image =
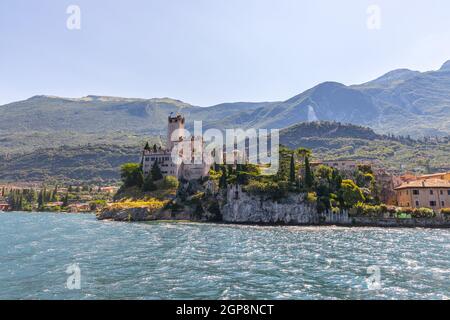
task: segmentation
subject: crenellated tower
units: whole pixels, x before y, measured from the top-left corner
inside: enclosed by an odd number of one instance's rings
[[[176,143],[184,139],[185,119],[184,117],[177,113],[175,116],[169,115],[168,120],[168,126],[167,147],[170,153]],[[178,133],[176,137],[172,136],[177,129]]]

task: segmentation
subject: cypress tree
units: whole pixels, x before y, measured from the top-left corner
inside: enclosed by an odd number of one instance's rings
[[[157,187],[154,182],[152,176],[150,172],[145,178],[144,181],[142,188],[143,191],[145,192],[149,192],[157,190]]]
[[[64,197],[63,200],[63,207],[67,207],[68,205],[68,200],[69,196],[68,192],[67,192]]]
[[[219,188],[222,189],[226,189],[227,187],[227,170],[226,166],[223,166],[222,169],[222,174],[219,181]]]
[[[304,182],[305,180],[305,185],[307,188],[311,188],[313,185],[313,175],[311,170],[309,161],[309,157],[305,157],[305,175]]]
[[[295,183],[296,178],[295,163],[294,156],[292,153],[290,161],[290,175],[289,179],[290,183]]]
[[[42,189],[39,193],[38,198],[38,209],[42,209],[43,208],[45,200],[44,202],[44,198],[43,191]]]
[[[58,186],[56,185],[52,194],[52,201],[55,202],[57,201],[57,198]]]
[[[150,172],[153,181],[158,181],[162,179],[163,179],[163,175],[159,166],[157,162],[158,161],[155,161],[151,169],[151,174]]]

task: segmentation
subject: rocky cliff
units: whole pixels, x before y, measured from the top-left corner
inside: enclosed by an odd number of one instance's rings
[[[251,195],[242,191],[240,186],[231,186],[227,192],[227,201],[221,208],[222,217],[224,222],[235,223],[277,224],[315,224],[319,223],[319,217],[315,205],[305,202],[305,194],[291,194],[284,199],[277,201],[269,201],[262,196],[255,195]]]
[[[100,220],[126,221],[129,222],[144,221],[167,220],[192,220],[192,216],[190,212],[183,212],[175,214],[170,210],[161,210],[155,211],[145,207],[139,208],[106,208],[97,213],[97,219]]]

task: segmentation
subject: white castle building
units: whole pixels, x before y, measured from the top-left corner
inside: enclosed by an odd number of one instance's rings
[[[149,174],[153,165],[156,162],[160,168],[163,176],[173,176],[179,179],[191,180],[206,177],[209,173],[210,165],[207,160],[207,156],[204,152],[204,142],[202,137],[186,137],[184,132],[185,126],[185,118],[178,113],[174,116],[170,115],[168,118],[167,149],[146,146],[143,151],[141,160],[144,176]],[[175,159],[172,158],[172,151],[176,148],[175,153],[178,153],[178,157],[183,157],[183,152],[190,151],[190,161],[184,161],[180,163]]]

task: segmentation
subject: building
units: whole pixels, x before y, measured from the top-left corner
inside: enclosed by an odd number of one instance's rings
[[[168,118],[167,149],[155,146],[151,147],[147,144],[143,151],[142,157],[141,161],[144,175],[148,175],[151,171],[152,166],[156,163],[160,168],[163,176],[173,176],[179,179],[191,180],[200,178],[208,175],[210,166],[207,160],[207,156],[204,152],[204,142],[202,137],[186,137],[184,132],[185,126],[185,118],[178,113],[174,116],[170,115]],[[179,164],[172,156],[172,151],[177,148],[175,152],[182,159],[184,150],[189,150],[192,158]]]
[[[450,181],[450,172],[443,172],[445,173],[439,173],[423,175],[416,178],[419,180],[423,180],[438,179],[449,181]]]
[[[9,204],[5,203],[0,203],[0,211],[8,211],[9,209]]]
[[[450,181],[441,179],[424,179],[420,180],[416,180],[404,183],[398,187],[395,188],[397,199],[397,204],[401,207],[409,207],[416,208],[425,207],[437,210],[444,208],[450,208]]]

